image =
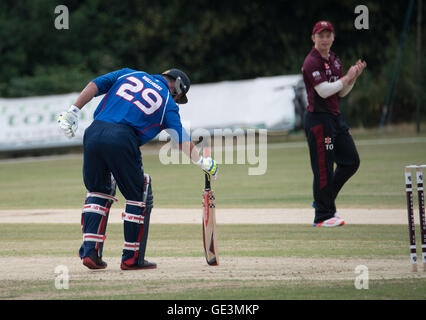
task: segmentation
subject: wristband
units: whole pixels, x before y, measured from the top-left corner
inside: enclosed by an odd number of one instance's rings
[[[72,112],[73,113],[78,114],[78,113],[80,110],[77,106],[73,105],[69,108],[68,112]]]

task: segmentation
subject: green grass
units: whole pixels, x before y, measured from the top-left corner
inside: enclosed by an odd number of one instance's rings
[[[417,279],[406,279],[402,280],[390,280],[386,281],[380,280],[369,282],[369,289],[355,290],[353,281],[310,281],[308,286],[306,281],[272,281],[264,286],[244,286],[244,290],[240,290],[242,285],[235,282],[220,282],[221,287],[214,290],[188,290],[175,292],[155,293],[155,299],[170,300],[199,300],[201,296],[203,300],[235,300],[235,296],[240,300],[326,300],[356,300],[377,299],[388,300],[394,299],[403,300],[421,300],[425,299],[426,281],[420,281]],[[154,294],[123,294],[117,299],[131,299],[152,300]],[[96,297],[92,297],[88,296],[83,298],[92,299],[102,299],[102,296]],[[396,298],[393,292],[399,292]]]
[[[217,204],[221,207],[308,207],[312,200],[312,177],[307,146],[302,142],[300,146],[292,147],[268,148],[267,159],[267,170],[264,175],[252,176],[248,175],[248,169],[257,165],[225,164],[220,165],[219,177],[214,186],[217,197]],[[0,163],[0,209],[69,208],[79,208],[85,197],[85,188],[82,181],[82,158],[50,160],[23,163]],[[360,169],[343,188],[337,200],[338,207],[351,207],[404,208],[405,202],[403,167],[408,164],[426,162],[426,149],[424,143],[396,143],[381,145],[360,145],[358,149],[361,160]],[[143,156],[144,168],[152,177],[155,202],[155,207],[199,207],[203,178],[198,167],[190,164],[178,165],[162,165],[157,155],[148,154]],[[118,194],[119,199],[123,200],[122,196]]]
[[[355,289],[353,280],[335,280],[303,279],[303,274],[296,274],[294,279],[282,280],[249,279],[244,281],[236,279],[210,281],[199,279],[149,280],[149,276],[132,280],[125,279],[98,280],[96,271],[90,276],[90,271],[86,270],[89,279],[81,280],[70,278],[70,290],[56,290],[52,281],[40,280],[23,281],[11,280],[0,280],[0,298],[5,299],[30,297],[34,299],[116,299],[209,300],[245,300],[260,299],[273,300],[290,299],[294,300],[329,299],[426,299],[426,278],[411,278],[375,279],[370,280],[368,290],[359,290]],[[407,259],[407,273],[409,266],[407,251],[406,227],[401,225],[350,225],[337,229],[316,229],[303,225],[219,225],[218,230],[219,234],[220,253],[223,260],[239,257],[279,257],[321,259],[359,259],[367,264],[376,259]],[[80,242],[81,231],[78,225],[4,224],[0,226],[0,257],[25,257],[30,258],[53,257],[73,257],[77,260],[77,252]],[[200,244],[200,229],[198,225],[151,225],[147,255],[155,261],[155,257],[204,257]],[[122,225],[113,224],[108,227],[108,236],[104,252],[105,260],[120,256],[122,245]],[[153,272],[161,272],[161,268]]]
[[[0,299],[11,299],[29,295],[31,296],[44,294],[49,295],[50,299],[73,300],[107,300],[111,299],[118,300],[170,300],[170,305],[176,304],[183,305],[175,300],[222,300],[224,304],[228,300],[360,300],[425,300],[426,282],[418,279],[394,279],[390,280],[375,280],[369,281],[369,289],[355,289],[353,281],[302,281],[293,280],[283,281],[269,281],[260,286],[237,281],[220,281],[214,289],[190,289],[165,292],[157,292],[157,289],[172,284],[166,281],[151,283],[144,281],[124,281],[100,284],[99,281],[70,281],[70,290],[57,290],[53,293],[51,281],[28,281],[24,283],[16,281],[10,281],[6,283],[0,283]],[[142,293],[134,292],[137,285],[151,292]],[[209,285],[205,282],[195,281],[188,283],[199,286]],[[102,295],[102,291],[113,291],[117,294],[108,296]],[[1,295],[2,290],[8,290],[8,295]],[[173,281],[173,284],[179,285],[179,282]],[[190,301],[184,305],[191,305]]]

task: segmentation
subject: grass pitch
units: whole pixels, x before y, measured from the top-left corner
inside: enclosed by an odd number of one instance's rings
[[[408,233],[406,225],[350,225],[335,229],[316,229],[309,225],[247,225],[242,221],[242,225],[218,225],[221,264],[219,268],[206,267],[201,246],[201,225],[151,225],[147,257],[159,263],[159,269],[152,271],[129,274],[121,271],[119,265],[123,238],[121,225],[109,224],[104,255],[109,264],[107,271],[91,272],[82,266],[77,256],[77,251],[81,243],[81,226],[72,224],[0,224],[0,298],[7,299],[270,299],[426,299],[426,278],[423,273],[411,273],[408,256]],[[306,143],[302,140],[287,144],[271,144],[268,149],[267,173],[260,176],[248,176],[249,165],[225,164],[220,166],[219,178],[214,185],[218,206],[222,208],[307,207],[312,201],[312,176]],[[361,161],[360,169],[342,190],[337,203],[337,207],[354,208],[406,208],[403,169],[405,165],[426,162],[425,140],[402,136],[387,140],[356,139]],[[82,156],[26,162],[0,162],[0,209],[81,208],[85,193],[82,181]],[[148,153],[143,156],[145,170],[153,177],[155,207],[168,208],[201,208],[202,175],[197,167],[192,165],[161,165],[157,156]],[[60,290],[55,287],[55,267],[62,264],[69,267],[70,279],[69,289]],[[369,289],[356,290],[354,268],[358,265],[366,265],[370,272]],[[125,203],[123,197],[118,192],[119,204]]]

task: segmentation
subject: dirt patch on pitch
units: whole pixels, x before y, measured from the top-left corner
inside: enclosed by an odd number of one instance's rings
[[[410,267],[406,259],[351,259],[271,257],[222,257],[219,266],[208,266],[203,257],[159,257],[151,259],[158,264],[158,269],[134,271],[123,271],[119,268],[120,258],[116,257],[112,258],[104,257],[109,265],[107,269],[101,270],[90,270],[82,265],[80,259],[67,257],[59,258],[41,256],[37,257],[0,257],[0,281],[26,280],[39,281],[52,280],[52,286],[56,277],[66,267],[71,281],[98,280],[148,280],[152,281],[171,280],[179,281],[186,280],[278,280],[350,280],[355,278],[355,268],[363,264],[368,268],[370,279],[381,279],[426,277],[426,273],[420,272],[416,273],[410,272]]]
[[[159,265],[157,269],[133,271],[123,271],[119,268],[120,258],[105,258],[109,265],[105,270],[90,270],[84,267],[79,258],[56,258],[41,256],[32,258],[16,257],[0,257],[0,299],[84,299],[88,297],[125,297],[131,295],[149,295],[155,299],[156,294],[179,292],[187,290],[204,290],[208,288],[234,288],[243,290],[248,287],[265,287],[280,284],[290,286],[303,282],[309,283],[315,281],[316,285],[324,280],[324,286],[330,286],[329,281],[349,281],[354,282],[359,273],[356,273],[356,268],[361,265],[364,273],[367,267],[369,280],[408,279],[426,279],[426,272],[411,272],[407,259],[353,259],[266,257],[223,257],[219,266],[212,267],[207,265],[203,257],[159,257],[151,259]],[[69,286],[67,290],[57,290],[56,283],[60,283],[65,269],[69,274]]]

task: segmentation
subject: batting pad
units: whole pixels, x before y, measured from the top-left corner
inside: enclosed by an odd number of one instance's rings
[[[124,222],[124,243],[122,260],[126,265],[131,266],[139,264],[139,262],[143,262],[145,254],[147,242],[149,226],[150,216],[153,205],[153,199],[151,183],[151,179],[149,175],[145,173],[144,178],[144,189],[142,201],[126,200],[126,210],[122,214],[122,218]]]

